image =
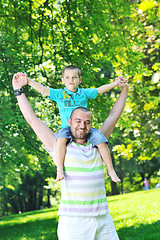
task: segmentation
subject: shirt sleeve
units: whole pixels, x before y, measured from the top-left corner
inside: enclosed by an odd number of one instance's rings
[[[59,99],[61,91],[61,89],[56,89],[50,88],[50,96],[48,96],[49,99],[57,102],[58,98]]]
[[[85,96],[86,94],[87,99],[95,99],[97,96],[97,89],[95,88],[87,88],[89,89],[85,88],[87,89],[83,89]]]

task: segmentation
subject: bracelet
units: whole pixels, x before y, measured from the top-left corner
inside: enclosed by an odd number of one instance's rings
[[[25,89],[22,88],[14,90],[15,97],[16,96],[20,96],[23,92],[24,94],[24,90]]]

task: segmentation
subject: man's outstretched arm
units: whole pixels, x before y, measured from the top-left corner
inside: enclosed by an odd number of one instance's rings
[[[99,131],[106,136],[107,140],[109,138],[116,124],[116,123],[120,117],[121,113],[122,114],[125,104],[128,93],[129,87],[127,83],[126,83],[122,85],[122,90],[118,99],[111,110],[108,117],[106,119],[100,128]]]
[[[52,151],[54,146],[55,136],[53,132],[49,129],[45,123],[38,118],[36,116],[29,102],[24,93],[20,94],[22,95],[17,96],[17,99],[19,107],[24,117],[36,134],[49,151]],[[22,88],[26,83],[25,78],[20,78],[16,73],[13,77],[13,82],[12,80],[13,88],[14,90]]]

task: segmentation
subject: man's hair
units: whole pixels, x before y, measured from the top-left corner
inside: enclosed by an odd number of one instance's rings
[[[76,110],[80,110],[84,112],[88,112],[91,113],[87,108],[83,107],[78,107],[74,109],[71,113],[70,118],[72,119],[73,114]],[[91,115],[91,120],[92,118],[92,113]]]
[[[62,78],[64,75],[65,70],[72,70],[76,69],[78,72],[78,76],[81,77],[81,71],[78,67],[73,65],[68,65],[70,66],[66,66],[62,71]]]

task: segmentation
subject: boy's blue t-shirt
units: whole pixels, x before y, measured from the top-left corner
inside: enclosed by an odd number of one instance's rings
[[[87,105],[88,99],[95,99],[97,96],[97,89],[95,88],[87,88],[89,89],[79,88],[78,87],[77,92],[73,92],[69,91],[66,87],[63,89],[54,89],[50,88],[50,94],[49,98],[50,100],[54,100],[57,104],[59,109],[59,111],[61,118],[61,128],[67,127],[68,125],[68,120],[73,110],[78,107],[86,107],[87,109]]]

